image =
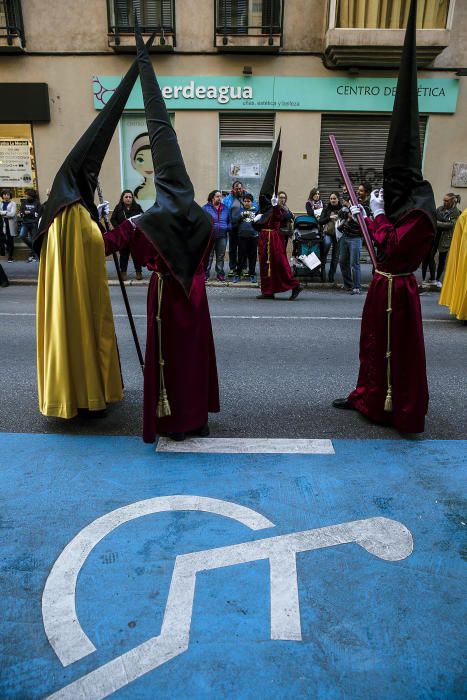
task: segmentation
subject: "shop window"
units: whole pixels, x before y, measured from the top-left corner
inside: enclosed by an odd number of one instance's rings
[[[20,201],[25,195],[25,190],[31,188],[37,190],[37,179],[35,158],[31,124],[0,124],[0,188],[10,189],[13,198],[19,206]]]
[[[219,188],[225,193],[230,192],[233,181],[240,180],[243,184],[246,190],[250,192],[257,198],[270,160],[274,138],[275,120],[275,115],[267,113],[255,114],[243,114],[225,113],[219,115],[220,139]]]
[[[335,28],[394,29],[400,29],[406,27],[411,1],[407,0],[334,0],[335,12]],[[446,29],[450,0],[418,0],[417,27],[421,29]]]

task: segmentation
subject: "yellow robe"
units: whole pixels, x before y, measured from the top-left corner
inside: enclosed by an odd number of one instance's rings
[[[467,320],[467,209],[465,209],[457,221],[452,240],[448,256],[447,264],[442,288],[439,300],[439,304],[444,305],[449,307],[451,313],[456,315],[459,320]]]
[[[123,399],[123,391],[117,346],[106,271],[104,245],[100,230],[84,206],[77,203],[66,208],[56,216],[43,242],[40,258],[36,308],[37,366],[39,409],[45,415],[69,419],[76,415],[79,409],[102,410],[107,404]]]

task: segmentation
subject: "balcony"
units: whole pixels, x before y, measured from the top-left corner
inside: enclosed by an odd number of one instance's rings
[[[325,63],[330,67],[347,68],[351,67],[384,68],[394,68],[399,67],[410,4],[410,0],[329,0],[329,27],[325,40]],[[448,46],[449,42],[455,0],[419,0],[417,18],[417,62],[420,67],[426,67]]]
[[[283,9],[283,0],[215,0],[215,34],[214,45],[219,51],[228,52],[245,52],[278,53],[282,45]]]
[[[134,27],[135,29],[134,12],[136,12],[143,38],[148,39],[152,33],[156,31],[156,37],[150,50],[154,52],[172,52],[176,44],[175,37],[175,0],[108,0],[108,8],[109,46],[116,52],[122,53],[135,51]]]
[[[23,53],[26,45],[20,0],[0,0],[0,53]]]

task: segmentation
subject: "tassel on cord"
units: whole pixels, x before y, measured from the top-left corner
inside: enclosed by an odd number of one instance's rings
[[[164,370],[165,362],[162,355],[162,326],[161,313],[162,305],[163,283],[163,276],[158,272],[156,272],[158,279],[158,307],[156,319],[158,336],[159,362],[159,396],[156,410],[156,414],[158,418],[166,417],[171,415],[171,410],[165,385]]]
[[[391,323],[392,307],[393,285],[393,281],[395,277],[409,276],[413,273],[403,273],[393,274],[375,270],[376,273],[387,278],[388,280],[388,295],[387,318],[387,348],[386,352],[387,366],[387,392],[384,405],[384,412],[392,412],[393,408],[392,381],[391,370],[391,358],[392,354],[391,347]]]
[[[271,277],[271,265],[270,250],[271,240],[270,242],[271,233],[271,229],[267,229],[268,233],[267,254],[267,258],[266,262],[268,269],[268,277]]]

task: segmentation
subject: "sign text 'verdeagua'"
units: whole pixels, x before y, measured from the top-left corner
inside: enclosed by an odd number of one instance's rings
[[[252,99],[253,95],[253,90],[251,86],[234,86],[224,85],[218,86],[210,85],[206,86],[202,85],[196,85],[194,80],[191,80],[188,85],[182,86],[183,85],[166,86],[162,88],[162,95],[166,100],[182,98],[187,99],[213,99],[222,104],[227,104],[230,100],[247,99]]]

